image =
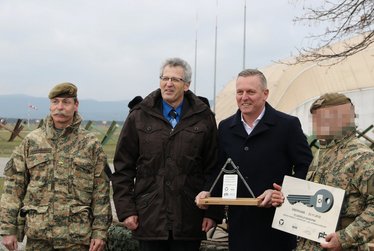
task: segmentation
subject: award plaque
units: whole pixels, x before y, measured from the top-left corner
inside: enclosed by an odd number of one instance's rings
[[[285,198],[284,203],[279,207],[277,207],[273,220],[272,227],[279,230],[321,243],[325,241],[326,235],[335,232],[344,198],[345,191],[342,189],[312,182],[296,178],[289,176],[285,176],[282,186],[282,192]]]
[[[261,199],[256,198],[251,189],[240,172],[238,167],[234,164],[231,158],[228,158],[214,182],[209,191],[211,193],[221,176],[223,175],[222,197],[210,197],[202,199],[199,199],[198,204],[203,205],[225,205],[248,206],[257,206],[261,203]],[[252,198],[237,198],[237,194],[238,176],[246,187],[248,191]],[[229,169],[225,168],[230,164],[234,169]]]

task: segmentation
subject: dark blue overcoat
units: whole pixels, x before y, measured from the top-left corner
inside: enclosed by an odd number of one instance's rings
[[[228,157],[232,159],[257,197],[267,189],[272,189],[272,183],[281,184],[285,175],[289,175],[304,179],[312,158],[311,150],[303,133],[299,119],[276,110],[266,103],[265,108],[265,114],[248,137],[241,120],[241,114],[239,110],[236,114],[222,121],[219,125],[219,165],[217,169],[222,167]],[[285,233],[271,227],[275,208],[262,208],[251,206],[229,206],[229,231],[230,251],[252,251],[292,250],[296,244],[296,237]],[[249,193],[239,178],[238,197],[250,197]]]

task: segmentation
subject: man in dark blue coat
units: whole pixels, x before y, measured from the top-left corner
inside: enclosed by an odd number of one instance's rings
[[[312,155],[298,118],[277,111],[266,102],[269,92],[266,79],[261,71],[250,69],[239,72],[236,83],[236,100],[239,109],[235,114],[221,122],[218,129],[219,139],[219,160],[217,168],[217,174],[229,157],[237,165],[244,178],[251,188],[255,196],[262,199],[261,205],[257,207],[251,206],[230,206],[228,211],[229,229],[229,251],[276,251],[291,250],[296,247],[296,237],[271,227],[275,209],[271,204],[271,197],[274,185],[282,183],[285,174],[304,179],[312,159]],[[250,197],[248,190],[239,178],[237,197]],[[208,192],[201,192],[196,199],[209,196]]]

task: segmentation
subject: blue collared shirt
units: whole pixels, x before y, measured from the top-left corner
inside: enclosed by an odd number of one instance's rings
[[[173,108],[163,100],[162,99],[163,115],[166,120],[170,121],[172,118],[169,114],[169,113]],[[177,114],[176,118],[177,124],[180,121],[181,113],[182,112],[183,100],[182,102],[175,110]]]

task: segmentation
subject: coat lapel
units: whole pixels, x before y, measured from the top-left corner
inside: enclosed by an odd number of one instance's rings
[[[231,131],[233,134],[242,138],[246,138],[248,137],[247,132],[246,132],[241,120],[241,113],[239,109],[238,109],[236,113],[232,118],[232,120],[230,126]]]
[[[263,117],[256,126],[249,136],[249,138],[255,137],[255,136],[260,134],[270,129],[270,127],[274,125],[275,123],[275,111],[266,101],[265,108],[265,113]]]
[[[197,114],[199,114],[203,113],[207,108],[206,106],[201,103],[199,104],[196,103],[197,99],[193,94],[192,92],[188,90],[185,94],[184,97],[184,101],[181,115],[180,122],[183,121],[183,123],[178,123],[176,127],[174,129],[172,134],[174,134],[185,129],[185,128],[192,127],[192,125],[196,124],[200,119],[201,121],[201,116]]]

